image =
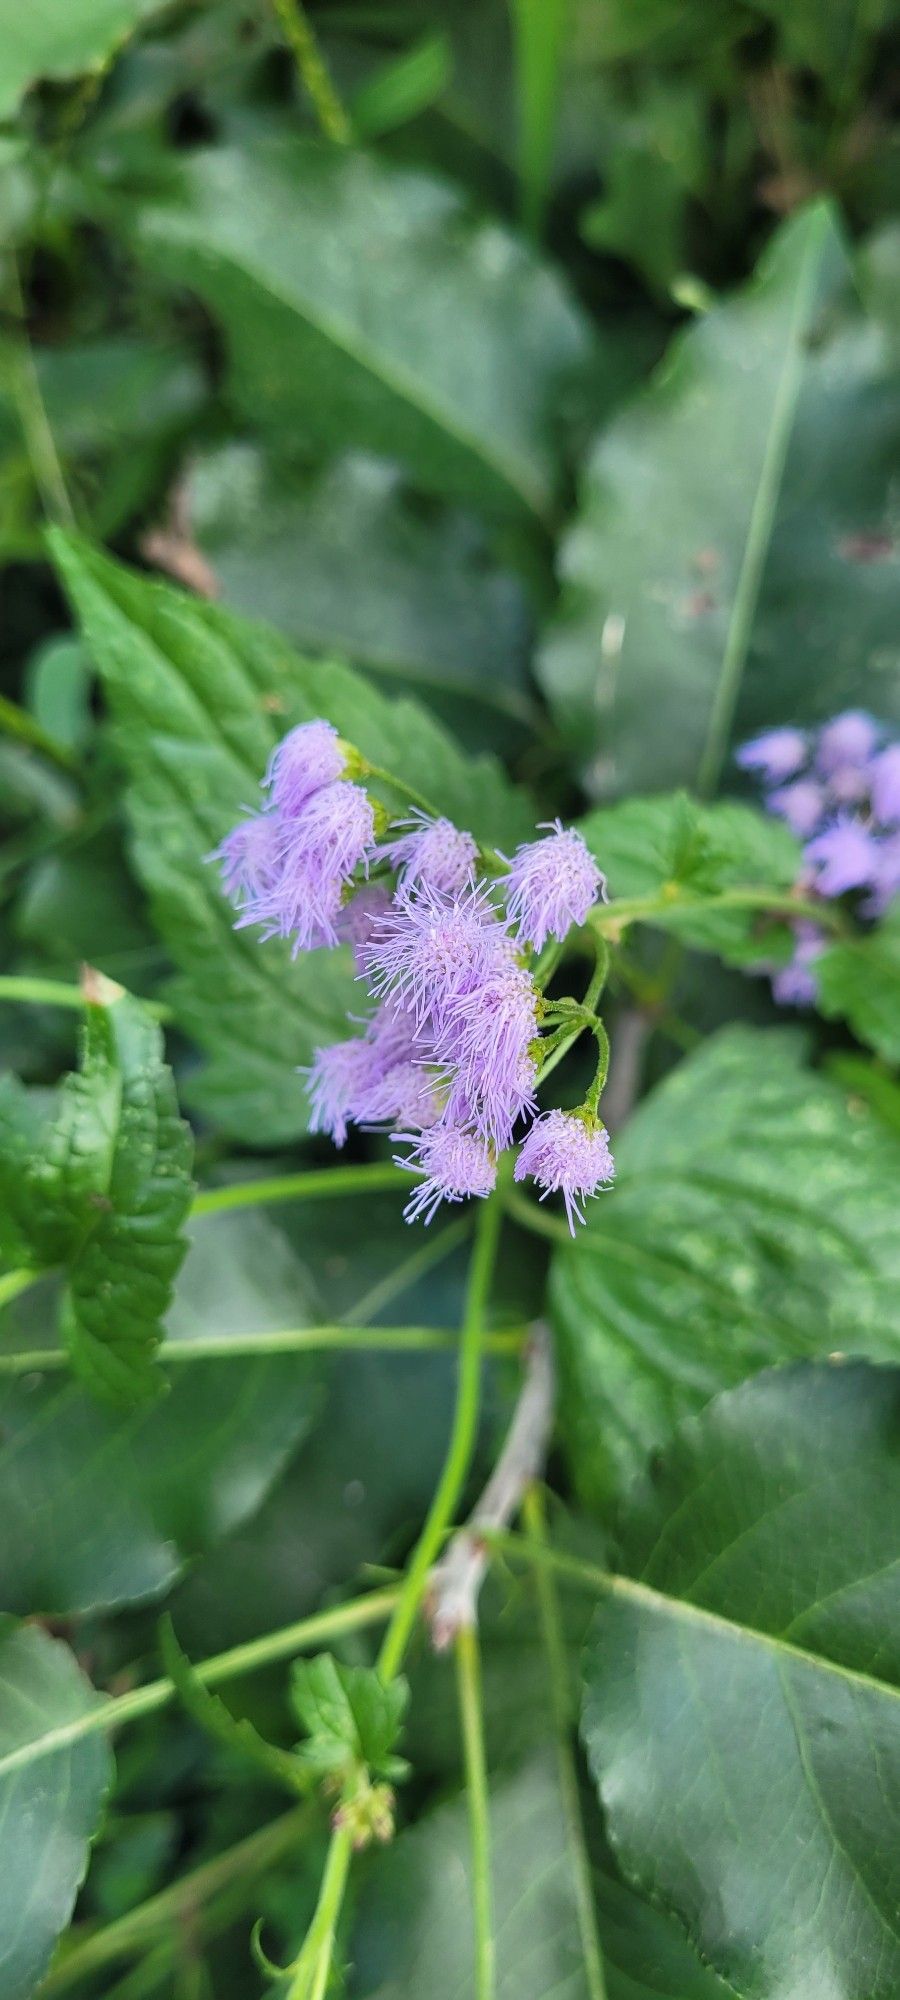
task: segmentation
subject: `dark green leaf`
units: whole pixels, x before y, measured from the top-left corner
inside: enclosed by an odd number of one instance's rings
[[[891,562],[890,485],[900,402],[881,330],[860,320],[831,327],[824,308],[848,273],[830,210],[816,204],[785,223],[747,290],[702,316],[680,337],[649,388],[600,439],[587,471],[580,514],[563,549],[564,595],[561,616],[544,652],[543,679],[591,789],[657,789],[681,782],[714,789],[734,740],[780,720],[820,719],[855,700],[897,716],[896,637],[900,570]]]
[[[168,1393],[127,1416],[104,1411],[76,1386],[53,1376],[4,1381],[0,1407],[0,1509],[5,1525],[0,1560],[0,1602],[22,1612],[65,1614],[159,1596],[173,1584],[187,1562],[240,1525],[259,1504],[320,1412],[320,1371],[312,1356],[206,1359],[171,1366]],[[197,1221],[169,1320],[170,1337],[237,1336],[309,1324],[315,1313],[315,1292],[309,1274],[268,1220],[250,1211]]]
[[[616,1142],[618,1183],[598,1200],[579,1239],[555,1253],[551,1285],[563,1383],[565,1435],[582,1492],[603,1505],[681,1418],[724,1387],[777,1360],[850,1351],[889,1361],[900,1353],[900,1255],[895,1210],[900,1144],[868,1107],[804,1067],[802,1040],[792,1032],[733,1028],[711,1038],[644,1101]]]
[[[255,421],[269,420],[282,438],[328,450],[355,446],[402,459],[426,489],[544,520],[552,515],[558,478],[554,431],[562,385],[570,371],[585,364],[591,346],[587,323],[559,277],[496,221],[474,222],[453,185],[346,149],[269,132],[245,150],[218,148],[183,155],[171,201],[143,207],[137,218],[137,241],[155,267],[198,293],[226,326],[231,355],[233,392]]]
[[[377,2000],[435,2000],[435,1995],[474,2000],[477,1991],[473,1960],[471,1854],[465,1801],[458,1798],[435,1809],[374,1862],[363,1890],[351,1947],[361,1992]],[[585,1969],[570,1842],[581,1839],[564,1809],[553,1751],[548,1749],[491,1789],[490,1812],[498,2000],[596,2000]],[[726,2000],[725,1989],[699,1962],[676,1923],[619,1882],[611,1868],[595,1879],[596,1906],[608,2000]]]
[[[504,846],[533,828],[533,808],[509,784],[492,758],[467,759],[424,710],[409,702],[390,702],[345,667],[299,659],[273,634],[129,571],[70,537],[54,534],[54,550],[115,712],[122,752],[128,763],[137,870],[150,892],[157,923],[182,973],[173,997],[178,1019],[212,1056],[192,1099],[228,1129],[256,1145],[293,1138],[306,1129],[308,1112],[304,1082],[297,1070],[317,1046],[344,1033],[346,1010],[360,1001],[347,954],[320,952],[294,963],[287,948],[237,930],[207,855],[252,799],[275,741],[292,724],[319,714],[330,719],[374,761],[402,772],[475,835]]]
[[[895,910],[869,934],[833,944],[815,963],[821,1012],[846,1019],[859,1037],[892,1064],[900,1061],[900,910]]]
[[[893,2000],[900,1981],[900,1850],[896,1817],[900,1785],[900,1644],[897,1626],[900,1372],[855,1365],[774,1371],[719,1399],[689,1424],[625,1504],[620,1525],[623,1572],[598,1610],[587,1654],[583,1731],[620,1865],[641,1888],[681,1916],[702,1953],[746,2000],[770,2000],[773,1994],[827,1993],[843,2000]]]
[[[395,1778],[404,1774],[406,1766],[394,1753],[408,1700],[408,1683],[401,1677],[385,1683],[376,1669],[343,1665],[327,1653],[293,1663],[291,1693],[294,1711],[307,1736],[300,1753],[307,1768],[320,1774],[335,1773],[362,1762],[375,1777]]]
[[[483,537],[463,515],[439,512],[426,522],[391,465],[351,455],[311,474],[277,465],[250,444],[232,444],[202,458],[191,473],[190,511],[193,530],[229,605],[249,615],[263,613],[302,649],[337,655],[388,677],[391,683],[421,684],[423,692],[457,695],[477,705],[468,718],[464,701],[456,702],[476,741],[485,730],[485,708],[498,711],[506,730],[510,719],[527,722],[531,710],[525,690],[529,619],[522,586],[490,562]]]
[[[800,878],[802,860],[799,844],[782,822],[753,808],[727,801],[705,808],[682,792],[645,799],[632,799],[592,812],[581,824],[581,831],[607,876],[611,898],[669,897],[668,905],[653,915],[652,921],[697,948],[714,952],[733,965],[789,955],[793,943],[788,927],[762,910],[705,909],[699,900],[737,888],[787,890]]]
[[[6,1616],[0,1622],[0,1972],[4,2000],[27,2000],[46,1972],[57,1938],[69,1923],[76,1895],[87,1869],[90,1842],[96,1830],[113,1770],[109,1747],[100,1733],[50,1751],[29,1768],[28,1744],[89,1712],[98,1700],[67,1647],[36,1627],[22,1627]]]

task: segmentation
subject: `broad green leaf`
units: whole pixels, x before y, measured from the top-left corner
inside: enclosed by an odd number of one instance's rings
[[[260,1503],[320,1414],[319,1366],[311,1355],[201,1359],[170,1366],[168,1393],[127,1415],[106,1411],[60,1374],[0,1381],[0,1509],[5,1525],[0,1559],[0,1603],[24,1613],[66,1614],[157,1597],[169,1588],[189,1561],[243,1523]],[[317,1305],[312,1279],[270,1222],[251,1211],[197,1220],[169,1322],[170,1338],[237,1337],[311,1323]]]
[[[821,1012],[847,1020],[858,1036],[892,1064],[900,1061],[900,910],[896,910],[868,934],[834,944],[815,962]]]
[[[295,1661],[291,1679],[292,1707],[306,1736],[299,1750],[305,1766],[318,1774],[338,1773],[346,1767],[363,1763],[375,1777],[402,1777],[407,1767],[394,1753],[409,1695],[408,1683],[401,1677],[385,1683],[375,1668],[345,1665],[326,1653],[311,1659]]]
[[[49,1107],[44,1093],[28,1090],[14,1074],[6,1073],[0,1076],[0,1249],[9,1265],[28,1264],[34,1253],[35,1203],[29,1187],[29,1171],[39,1154],[49,1115]]]
[[[465,1799],[457,1798],[431,1811],[372,1863],[361,1896],[351,1945],[358,1990],[375,2000],[434,2000],[435,1995],[474,2000],[477,1992],[473,1963],[471,1856]],[[498,2000],[598,2000],[585,1971],[570,1847],[573,1831],[564,1809],[553,1750],[532,1755],[520,1771],[491,1787],[490,1812]],[[676,1922],[618,1881],[609,1866],[593,1880],[608,2000],[729,2000],[720,1981],[700,1964]]]
[[[559,1345],[565,1438],[582,1493],[602,1506],[683,1416],[723,1388],[775,1361],[850,1352],[890,1361],[900,1355],[900,1250],[895,1213],[900,1144],[869,1107],[804,1066],[802,1039],[793,1032],[734,1027],[712,1037],[643,1102],[616,1141],[617,1181],[595,1204],[580,1239],[556,1252],[551,1279],[552,1307]]]
[[[281,439],[327,451],[353,446],[402,459],[423,487],[496,510],[549,520],[559,482],[556,431],[567,377],[591,354],[587,322],[559,276],[496,220],[475,221],[452,184],[353,151],[271,132],[244,149],[223,147],[182,155],[169,201],[142,205],[135,220],[137,247],[158,271],[197,292],[226,328],[234,396],[255,422],[268,421]]]
[[[735,740],[779,720],[819,719],[860,700],[888,717],[900,714],[897,668],[898,568],[889,561],[891,484],[900,396],[882,330],[859,319],[837,318],[830,304],[848,272],[829,208],[817,204],[793,216],[778,233],[746,290],[700,317],[680,336],[647,390],[599,439],[584,480],[579,513],[562,550],[562,610],[544,651],[541,677],[591,789],[656,790],[683,782],[714,790]]]
[[[113,1768],[108,1745],[99,1733],[50,1751],[30,1769],[26,1760],[28,1744],[91,1711],[98,1699],[66,1646],[37,1627],[20,1626],[6,1616],[0,1620],[0,1978],[4,2000],[28,2000],[46,1972],[58,1937],[69,1923],[77,1892],[87,1870],[90,1842],[96,1830]]]
[[[11,0],[2,0],[0,7],[0,119],[9,119],[15,112],[22,94],[35,82],[44,77],[63,80],[103,68],[117,48],[147,15],[159,7],[161,0],[69,0],[62,12],[54,0],[36,0],[26,9],[16,7]]]
[[[463,515],[447,512],[424,521],[391,465],[355,454],[310,473],[278,465],[250,443],[227,445],[199,460],[190,476],[190,515],[193,531],[229,606],[248,615],[263,614],[302,649],[340,656],[397,684],[420,684],[423,693],[461,696],[455,707],[465,721],[466,700],[474,705],[468,724],[476,741],[484,734],[487,710],[499,713],[502,729],[531,715],[525,690],[529,619],[523,590],[514,578],[490,563],[483,537]]]
[[[136,870],[148,889],[157,925],[181,973],[172,997],[179,1023],[209,1054],[210,1062],[190,1093],[192,1101],[229,1131],[255,1145],[294,1139],[307,1128],[308,1106],[299,1067],[317,1046],[345,1033],[345,1012],[360,1001],[346,952],[320,952],[292,962],[289,948],[233,929],[233,915],[205,858],[255,794],[273,744],[293,723],[324,714],[374,761],[407,775],[456,820],[501,847],[526,835],[536,816],[523,795],[513,790],[492,758],[468,759],[426,712],[411,702],[391,702],[345,667],[300,659],[274,634],[128,571],[74,538],[54,533],[54,552],[112,706],[121,751],[127,763]]]
[[[782,822],[753,808],[728,801],[705,807],[681,793],[631,800],[593,811],[581,824],[581,831],[607,877],[610,898],[667,898],[650,920],[698,949],[712,951],[734,965],[789,955],[793,943],[788,927],[761,908],[738,910],[704,908],[704,900],[737,888],[788,890],[800,877],[802,858],[799,844]]]
[[[586,1654],[583,1733],[620,1865],[637,1885],[683,1919],[697,1948],[745,2000],[827,1994],[837,2000],[892,2000],[900,1983],[900,1634],[897,1626],[900,1372],[855,1364],[775,1370],[719,1399],[684,1429],[626,1500],[618,1526],[623,1572],[600,1602]]]

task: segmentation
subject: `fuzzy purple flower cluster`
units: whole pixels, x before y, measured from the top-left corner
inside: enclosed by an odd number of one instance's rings
[[[240,926],[259,925],[263,937],[290,938],[294,952],[349,942],[371,1007],[346,1040],[318,1050],[308,1074],[312,1130],[325,1132],[341,1147],[351,1126],[387,1130],[409,1150],[400,1162],[419,1177],[405,1214],[430,1221],[441,1202],[487,1196],[495,1185],[498,1157],[529,1120],[515,1172],[531,1175],[544,1192],[561,1191],[572,1230],[583,1199],[611,1180],[614,1169],[604,1129],[591,1109],[538,1115],[536,1097],[542,1059],[542,999],[530,963],[552,938],[561,943],[605,892],[604,878],[581,836],[556,820],[510,859],[483,856],[472,834],[421,810],[395,823],[348,774],[365,774],[365,764],[327,723],[316,720],[293,729],[274,753],[263,781],[264,804],[229,833],[214,854]]]
[[[816,730],[785,727],[764,733],[744,745],[737,754],[738,765],[761,779],[765,808],[785,821],[803,842],[804,867],[799,885],[809,897],[829,899],[851,893],[860,895],[859,914],[873,919],[882,916],[900,894],[900,742],[887,740],[885,730],[864,711],[846,711]],[[784,1005],[812,1005],[817,993],[815,962],[827,944],[826,934],[811,918],[794,923],[796,946],[790,963],[773,973],[773,996]]]

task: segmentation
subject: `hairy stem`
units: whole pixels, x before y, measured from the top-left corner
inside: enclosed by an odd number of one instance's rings
[[[472,1895],[475,1949],[475,2000],[495,2000],[495,1954],[491,1873],[488,1785],[483,1726],[483,1710],[479,1640],[475,1625],[460,1625],[455,1638],[456,1677],[463,1747],[472,1872]]]

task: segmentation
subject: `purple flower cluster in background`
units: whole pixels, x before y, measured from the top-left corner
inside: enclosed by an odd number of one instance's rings
[[[886,740],[886,731],[863,711],[846,711],[816,730],[785,727],[766,732],[745,744],[737,753],[737,764],[761,779],[765,808],[785,821],[803,842],[804,867],[799,885],[810,898],[832,899],[847,894],[860,895],[859,914],[870,919],[882,916],[900,893],[900,742]],[[816,997],[815,962],[827,943],[826,934],[812,919],[795,922],[796,949],[790,963],[773,974],[774,997],[784,1005],[811,1005]]]
[[[531,963],[552,938],[561,943],[605,892],[604,878],[580,834],[553,821],[542,839],[520,845],[511,861],[481,851],[472,834],[422,810],[393,822],[346,773],[367,768],[326,722],[315,721],[293,729],[275,751],[263,781],[264,807],[243,820],[215,849],[225,891],[238,910],[237,925],[259,924],[263,937],[291,938],[294,951],[348,942],[371,1007],[346,1040],[318,1050],[308,1073],[312,1126],[343,1146],[350,1126],[387,1129],[410,1150],[400,1163],[420,1177],[405,1214],[430,1221],[441,1202],[488,1195],[496,1182],[497,1161],[524,1120],[532,1120],[517,1159],[516,1178],[531,1174],[545,1193],[562,1192],[570,1227],[584,1219],[581,1203],[614,1177],[607,1136],[593,1109],[537,1114],[544,1003]],[[390,879],[367,880],[370,868]]]

